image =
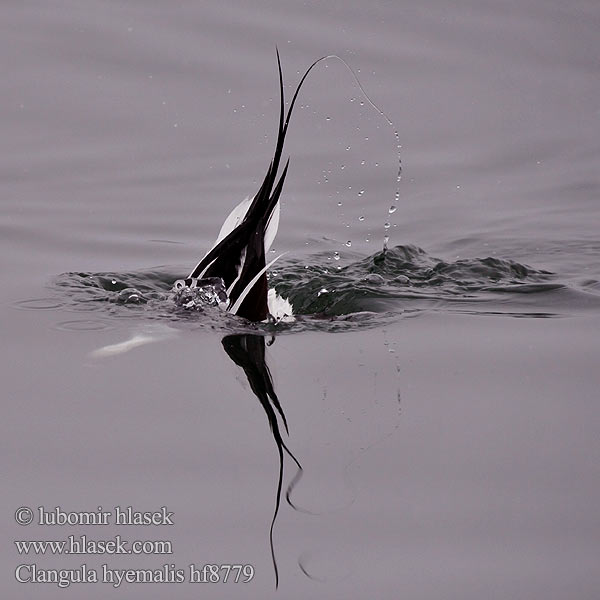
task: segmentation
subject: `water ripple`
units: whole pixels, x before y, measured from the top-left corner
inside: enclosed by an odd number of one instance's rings
[[[320,253],[301,260],[288,260],[268,275],[270,286],[292,302],[297,319],[294,324],[278,324],[277,331],[322,330],[337,331],[376,326],[425,311],[448,311],[472,314],[497,314],[533,318],[561,316],[580,307],[600,307],[597,282],[588,280],[579,288],[559,280],[556,274],[506,259],[493,257],[465,259],[449,262],[433,257],[417,246],[408,245],[395,247],[342,265],[332,263],[329,253]],[[76,310],[97,310],[107,312],[116,317],[134,316],[183,322],[190,327],[207,327],[241,332],[273,329],[273,325],[250,324],[210,307],[199,313],[186,311],[175,305],[171,289],[174,281],[182,276],[182,272],[168,267],[159,267],[151,270],[134,272],[63,273],[52,284],[53,291],[63,297],[56,300]]]

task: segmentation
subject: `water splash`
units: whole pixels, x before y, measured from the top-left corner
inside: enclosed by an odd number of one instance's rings
[[[202,311],[209,307],[216,307],[226,309],[228,302],[228,297],[224,282],[220,277],[213,277],[201,279],[192,278],[185,280],[180,279],[176,281],[173,286],[173,301],[176,306],[189,310],[198,310]]]
[[[250,324],[219,309],[226,297],[218,282],[206,282],[198,287],[172,285],[179,278],[172,268],[162,268],[134,273],[64,273],[52,283],[54,301],[59,310],[69,309],[104,312],[115,316],[184,322],[187,327],[206,327],[238,332],[259,331],[301,331],[309,329],[335,331],[374,326],[427,311],[467,312],[471,314],[500,314],[516,316],[547,316],[569,314],[578,306],[584,307],[600,305],[600,295],[592,284],[579,289],[559,280],[554,274],[513,261],[493,257],[450,260],[443,260],[430,255],[416,245],[393,246],[364,258],[349,249],[335,260],[336,268],[332,269],[332,253],[327,251],[293,260],[283,260],[277,270],[270,273],[269,284],[292,303],[297,320],[294,324]]]

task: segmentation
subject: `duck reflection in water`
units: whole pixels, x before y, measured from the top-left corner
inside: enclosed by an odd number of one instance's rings
[[[226,335],[222,340],[223,348],[234,363],[243,369],[251,388],[264,410],[276,445],[279,459],[279,470],[274,511],[269,532],[269,537],[276,587],[278,586],[279,577],[273,539],[273,531],[281,503],[284,469],[284,453],[290,457],[297,467],[297,472],[288,487],[286,493],[286,498],[289,504],[295,508],[290,499],[290,495],[294,487],[301,477],[302,468],[299,462],[283,440],[280,425],[280,420],[287,434],[289,434],[288,423],[274,388],[271,374],[266,361],[266,342],[264,336],[252,334]]]

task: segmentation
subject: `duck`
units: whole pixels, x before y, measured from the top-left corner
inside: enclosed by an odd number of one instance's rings
[[[193,306],[199,292],[200,299],[219,307],[227,312],[252,322],[287,321],[294,320],[293,306],[288,299],[280,296],[276,291],[268,286],[267,271],[283,254],[267,262],[267,256],[277,233],[280,217],[280,200],[289,166],[289,156],[280,172],[280,166],[284,143],[293,109],[300,90],[310,71],[321,61],[328,57],[322,57],[313,62],[305,72],[297,86],[286,114],[285,111],[284,83],[280,55],[276,47],[279,82],[279,121],[274,154],[261,185],[256,194],[241,201],[226,218],[213,245],[192,270],[187,278],[174,282],[174,290],[184,306]]]

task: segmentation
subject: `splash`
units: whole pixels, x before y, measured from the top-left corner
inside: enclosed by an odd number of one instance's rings
[[[219,308],[227,299],[222,282],[202,280],[191,286],[184,280],[172,285],[180,276],[175,269],[164,267],[146,271],[122,273],[64,273],[52,283],[57,306],[111,314],[118,317],[185,322],[186,327],[204,327],[232,332],[279,332],[314,330],[336,331],[378,326],[406,317],[412,317],[427,311],[466,312],[473,314],[501,314],[511,316],[550,316],[563,314],[566,306],[571,310],[577,303],[577,294],[584,294],[559,280],[555,274],[513,261],[494,257],[464,259],[449,261],[432,256],[415,245],[392,247],[365,257],[349,252],[332,262],[329,251],[297,259],[284,260],[278,268],[268,274],[269,286],[291,301],[296,319],[295,323],[253,324],[228,314]],[[587,303],[590,294],[586,289]]]
[[[228,303],[228,297],[223,280],[219,277],[210,277],[201,279],[191,278],[184,280],[181,279],[176,281],[172,289],[173,295],[173,301],[175,305],[189,310],[203,310],[208,306],[220,308],[224,310]]]

